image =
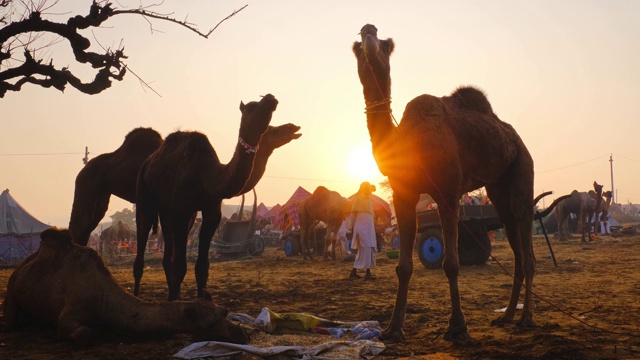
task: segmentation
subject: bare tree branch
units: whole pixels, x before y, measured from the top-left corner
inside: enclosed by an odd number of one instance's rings
[[[121,81],[128,70],[122,59],[126,58],[122,45],[116,50],[102,48],[104,53],[89,52],[91,41],[79,33],[80,30],[99,27],[113,16],[123,14],[132,14],[141,16],[151,23],[150,19],[171,22],[183,27],[207,39],[218,26],[248,6],[248,4],[230,14],[207,33],[200,32],[195,24],[178,20],[169,14],[162,14],[148,9],[161,5],[161,3],[135,9],[115,10],[109,1],[93,1],[87,16],[71,16],[66,23],[53,22],[42,18],[42,13],[58,3],[58,0],[48,4],[46,0],[28,3],[20,1],[29,15],[21,15],[20,20],[8,24],[0,29],[0,98],[4,97],[7,91],[20,91],[24,84],[29,83],[48,88],[52,87],[62,91],[69,85],[86,94],[97,94],[110,87],[113,80]],[[67,68],[57,68],[51,60],[47,65],[33,56],[36,50],[31,46],[41,33],[55,34],[68,41],[77,63],[88,64],[97,71],[94,79],[84,83]],[[11,18],[14,9],[11,8],[12,0],[0,0],[0,11],[6,10],[0,18],[0,22],[6,24]],[[19,48],[23,48],[24,60],[20,66],[11,66],[8,61],[12,58],[12,52]],[[27,36],[26,41],[19,40],[19,36]],[[135,75],[149,88],[148,84]],[[51,46],[52,42],[43,47]]]

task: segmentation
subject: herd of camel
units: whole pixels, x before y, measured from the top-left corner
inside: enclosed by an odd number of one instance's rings
[[[558,232],[560,240],[567,240],[569,235],[564,232],[564,224],[567,220],[570,214],[576,214],[578,221],[578,229],[581,234],[581,242],[591,241],[592,228],[595,231],[604,225],[604,232],[608,234],[608,220],[609,210],[613,196],[612,191],[607,191],[603,192],[603,186],[594,181],[593,185],[594,189],[587,192],[572,191],[569,197],[563,200],[554,208],[554,212],[558,227]]]
[[[266,95],[259,101],[240,104],[241,118],[238,140],[233,157],[227,164],[221,164],[206,136],[197,132],[174,132],[164,139],[152,129],[137,128],[127,135],[122,146],[113,153],[99,156],[89,162],[77,177],[69,230],[54,229],[43,232],[41,250],[29,258],[15,270],[8,284],[5,315],[9,327],[16,327],[27,318],[56,323],[61,336],[70,337],[78,343],[88,343],[93,336],[92,327],[99,323],[135,333],[190,332],[204,338],[243,343],[250,341],[243,329],[225,319],[226,310],[212,304],[205,290],[209,272],[208,252],[211,238],[220,221],[222,200],[242,194],[252,189],[264,173],[267,161],[273,150],[300,136],[299,127],[289,124],[275,128],[269,125],[278,102],[274,96]],[[512,290],[506,311],[492,324],[510,324],[514,319],[521,289],[525,288],[523,309],[517,324],[526,327],[534,326],[531,289],[536,265],[532,242],[532,226],[534,215],[533,160],[523,141],[512,126],[500,120],[482,91],[468,86],[458,88],[449,96],[420,95],[407,104],[400,122],[396,123],[391,108],[390,56],[394,49],[393,39],[379,39],[375,25],[367,24],[360,29],[360,41],[354,42],[352,49],[357,61],[357,71],[363,90],[366,117],[373,155],[382,174],[389,178],[401,242],[397,268],[398,285],[394,310],[382,337],[402,339],[410,279],[413,272],[413,251],[416,234],[416,204],[421,193],[429,193],[438,206],[444,242],[443,268],[449,284],[451,308],[445,340],[464,341],[470,338],[462,308],[458,285],[459,265],[457,247],[460,195],[484,186],[500,220],[514,254],[514,269]],[[136,203],[138,249],[134,267],[135,288],[132,296],[116,283],[96,252],[86,246],[90,234],[103,217],[111,194]],[[163,265],[168,286],[168,301],[153,303],[138,299],[146,245],[150,231],[158,227],[158,218],[165,238]],[[186,238],[198,211],[202,217],[195,268],[198,300],[177,301],[186,271]]]

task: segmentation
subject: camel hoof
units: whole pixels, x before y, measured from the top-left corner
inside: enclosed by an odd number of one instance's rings
[[[466,342],[466,341],[472,339],[469,333],[466,325],[458,327],[454,328],[449,328],[446,332],[444,338],[445,340],[460,343]]]
[[[383,332],[381,336],[382,340],[394,340],[401,341],[405,339],[405,335],[403,331],[401,329],[399,330],[393,330],[388,328]]]
[[[501,316],[491,321],[491,326],[505,326],[503,325],[508,324],[512,323],[512,319],[511,318],[507,318],[503,316]]]
[[[518,327],[525,328],[532,328],[537,326],[535,322],[530,318],[525,318],[527,319],[522,318],[524,319],[520,319],[516,324]]]

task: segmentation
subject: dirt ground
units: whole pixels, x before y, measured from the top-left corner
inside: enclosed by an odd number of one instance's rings
[[[405,326],[406,340],[402,342],[385,341],[386,350],[375,359],[452,359],[625,359],[640,358],[640,235],[616,238],[603,236],[585,245],[577,237],[563,243],[552,238],[553,249],[559,266],[555,267],[544,237],[535,237],[534,243],[537,260],[537,271],[534,283],[534,318],[538,327],[524,330],[515,326],[491,327],[490,322],[499,315],[494,310],[506,307],[512,282],[501,266],[512,272],[512,252],[505,240],[494,241],[492,253],[495,258],[483,266],[462,267],[459,280],[463,310],[473,339],[465,344],[453,344],[442,339],[450,311],[447,281],[442,270],[427,270],[415,259]],[[352,263],[344,261],[324,261],[320,258],[305,262],[299,257],[286,257],[281,249],[268,247],[263,255],[251,259],[211,263],[208,289],[217,303],[227,306],[230,311],[257,316],[264,306],[276,312],[303,312],[329,319],[342,321],[377,320],[384,326],[388,323],[394,305],[397,282],[394,268],[398,260],[387,258],[384,253],[378,254],[378,265],[374,270],[376,281],[348,281],[347,276]],[[9,333],[0,318],[0,359],[167,359],[191,342],[188,335],[180,335],[163,339],[149,339],[137,341],[112,335],[105,335],[89,348],[77,348],[67,341],[56,340],[55,330],[41,329]],[[165,300],[166,286],[160,261],[150,260],[142,281],[141,298]],[[129,264],[109,265],[113,275],[122,286],[132,292],[133,283],[132,268]],[[191,262],[182,290],[184,299],[195,298],[195,279]],[[0,270],[0,298],[4,300],[7,282],[12,270]],[[309,336],[312,342],[320,343],[332,340],[331,336],[314,334]],[[252,340],[252,345],[261,346],[260,339]]]

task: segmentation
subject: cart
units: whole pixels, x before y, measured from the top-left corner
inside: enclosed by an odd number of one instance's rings
[[[458,229],[458,248],[459,264],[464,265],[478,265],[485,264],[491,254],[491,241],[487,233],[505,227],[498,218],[493,205],[476,205],[466,204],[460,206]],[[440,268],[442,264],[444,245],[438,211],[436,209],[417,212],[418,228],[416,247],[421,263],[428,269]],[[553,203],[544,211],[535,213],[533,220],[540,222],[552,257],[557,266],[551,245],[541,220],[550,213],[558,203],[571,195],[564,195],[555,199]],[[553,191],[547,191],[534,198],[534,206],[544,197],[550,195]]]
[[[287,257],[301,255],[301,234],[299,230],[295,230],[286,235],[284,239],[283,249]],[[312,233],[310,241],[311,241],[311,250],[313,255],[318,256],[324,254],[324,244],[326,232],[327,231],[326,226],[322,228],[315,228]]]
[[[492,205],[460,205],[458,228],[458,246],[459,264],[464,265],[477,265],[486,263],[491,253],[491,241],[487,233],[505,226],[500,222]],[[420,261],[428,269],[440,268],[442,264],[444,245],[438,210],[425,210],[417,213],[418,227],[418,233],[416,247]]]
[[[265,246],[264,239],[256,231],[256,221],[257,197],[254,188],[254,201],[252,214],[250,220],[228,221],[224,224],[222,234],[218,239],[214,238],[212,242],[213,248],[218,254],[230,256],[253,255],[260,255],[264,252]],[[239,214],[240,220],[244,205],[244,194],[243,199]]]

